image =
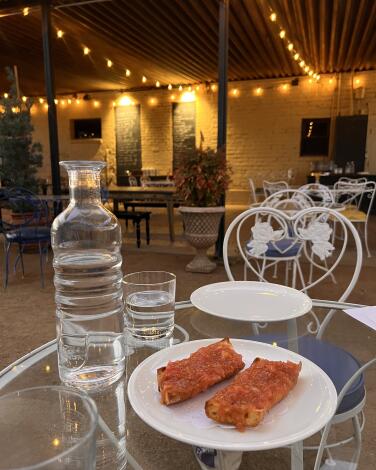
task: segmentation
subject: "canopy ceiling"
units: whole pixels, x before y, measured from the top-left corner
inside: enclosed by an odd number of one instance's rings
[[[84,91],[140,88],[154,85],[157,80],[162,84],[183,84],[217,80],[218,23],[218,0],[106,0],[67,6],[71,1],[54,0],[52,4],[53,40],[53,53],[57,94]],[[287,48],[287,41],[279,38],[280,27],[284,28],[289,39],[305,61],[317,73],[376,69],[376,0],[230,0],[229,59],[229,79],[233,80],[296,76],[301,74],[301,69]],[[0,92],[8,87],[3,70],[6,65],[17,64],[22,92],[29,95],[44,95],[41,17],[36,1],[27,2],[0,0]],[[21,14],[5,16],[1,15],[21,11],[24,5],[32,5],[27,16]],[[63,39],[58,39],[54,33],[60,28],[64,33]],[[277,22],[270,21],[271,10],[277,13]],[[83,46],[90,48],[90,55],[83,56]],[[114,65],[108,69],[106,62],[109,58]],[[145,84],[141,83],[143,74],[149,79]],[[132,72],[128,78],[124,73],[127,68]]]

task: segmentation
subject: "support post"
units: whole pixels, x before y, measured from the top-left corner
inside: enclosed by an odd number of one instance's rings
[[[219,5],[219,38],[218,61],[218,80],[219,84],[218,89],[218,113],[217,150],[222,152],[225,159],[226,157],[226,145],[227,123],[227,82],[228,60],[228,35],[229,13],[229,0],[220,0]],[[216,244],[216,255],[218,258],[222,258],[224,236],[225,234],[225,214],[224,214],[220,224],[218,238]],[[223,194],[221,200],[221,205],[225,206],[225,194]]]
[[[58,136],[57,117],[55,101],[55,91],[54,74],[52,61],[51,40],[51,21],[50,4],[49,0],[42,0],[41,4],[42,16],[42,35],[43,45],[44,67],[46,93],[48,108],[49,143],[50,147],[50,156],[53,194],[59,195],[61,191],[60,182],[59,153]]]

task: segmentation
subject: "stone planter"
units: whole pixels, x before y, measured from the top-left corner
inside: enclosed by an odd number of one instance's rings
[[[225,207],[180,207],[180,212],[183,218],[185,237],[190,244],[196,249],[196,255],[192,261],[187,265],[185,269],[190,272],[211,273],[216,267],[216,263],[210,260],[205,252],[217,241],[219,225],[225,211]]]

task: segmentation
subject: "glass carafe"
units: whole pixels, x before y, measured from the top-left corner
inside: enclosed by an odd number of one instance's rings
[[[54,219],[51,232],[54,257],[53,264],[55,272],[54,280],[55,290],[59,372],[62,381],[78,386],[91,387],[111,384],[124,373],[125,359],[124,328],[122,286],[121,228],[115,216],[101,204],[100,173],[105,166],[104,162],[84,161],[66,161],[60,163],[68,172],[69,180],[70,202],[67,208]]]

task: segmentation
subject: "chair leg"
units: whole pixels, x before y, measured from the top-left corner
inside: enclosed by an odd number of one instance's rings
[[[306,287],[303,274],[300,263],[299,259],[297,258],[296,260],[297,268],[301,283],[302,287],[302,289],[305,293],[306,290]]]
[[[248,268],[246,263],[244,263],[244,279],[246,282],[247,278],[247,274]]]
[[[289,261],[287,261],[285,265],[285,283],[286,287],[288,285],[289,277]]]
[[[24,268],[23,253],[23,247],[19,242],[18,246],[19,250],[19,258],[21,263],[22,273],[23,278],[25,274]]]
[[[139,249],[141,245],[140,228],[140,221],[137,221],[136,224],[136,234],[137,242],[137,246]]]
[[[368,232],[367,221],[364,225],[364,240],[367,253],[368,257],[371,257],[371,253],[369,249],[368,240]]]
[[[293,265],[292,282],[292,287],[295,288],[296,286],[296,279],[297,265],[295,260],[293,261]]]
[[[361,452],[362,442],[361,428],[358,415],[356,415],[356,416],[352,418],[352,421],[355,433],[355,438],[356,450],[354,455],[353,462],[355,464],[355,468],[358,468],[357,467]]]
[[[274,269],[273,278],[277,278],[278,268],[278,263],[275,263]]]
[[[4,239],[4,250],[5,254],[4,259],[4,276],[3,285],[4,289],[6,289],[8,284],[9,272],[9,256],[10,248],[11,244],[9,243]]]

